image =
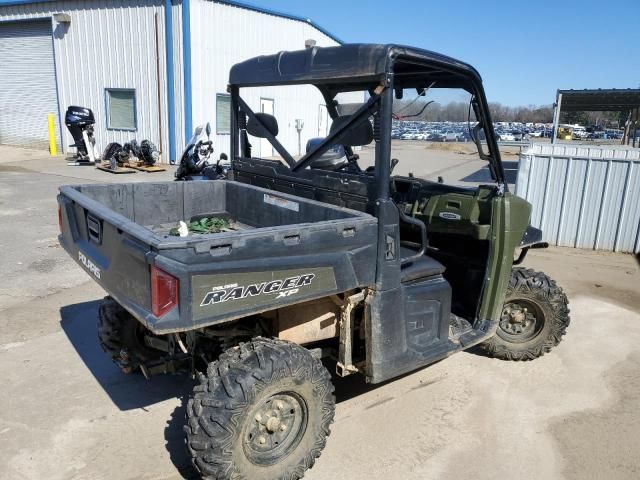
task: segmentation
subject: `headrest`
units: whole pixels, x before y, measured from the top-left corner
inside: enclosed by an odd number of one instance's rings
[[[373,129],[369,120],[366,118],[354,125],[345,132],[344,131],[337,143],[346,146],[362,146],[370,144],[373,140]],[[334,119],[330,129],[331,133],[336,131],[349,121],[352,116],[339,116]]]
[[[268,131],[272,136],[277,136],[279,131],[277,121],[275,117],[269,114],[263,113],[256,113],[254,118],[249,116],[246,129],[249,134],[255,137],[262,138],[266,138],[266,132]]]

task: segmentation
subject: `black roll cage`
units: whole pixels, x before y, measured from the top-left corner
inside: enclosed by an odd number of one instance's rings
[[[390,124],[392,104],[391,92],[396,88],[406,88],[418,86],[432,79],[433,75],[447,77],[447,87],[461,88],[471,93],[478,124],[484,129],[489,153],[485,155],[477,141],[480,157],[488,161],[491,174],[495,181],[501,185],[504,191],[508,189],[488,105],[479,75],[469,66],[465,71],[457,65],[438,65],[436,70],[428,70],[434,66],[431,62],[423,62],[399,57],[390,59],[385,69],[388,73],[378,76],[378,87],[371,88],[376,82],[369,78],[365,83],[346,78],[340,82],[323,79],[317,82],[307,77],[280,82],[270,81],[262,85],[254,79],[248,86],[252,87],[282,85],[311,84],[317,87],[325,100],[328,114],[334,120],[339,116],[336,106],[335,96],[342,91],[369,90],[369,99],[338,128],[332,132],[313,150],[296,161],[240,96],[239,85],[230,84],[228,90],[231,95],[231,162],[238,157],[238,146],[241,155],[245,156],[247,148],[246,133],[246,116],[263,126],[264,136],[282,157],[292,172],[296,172],[304,168],[334,145],[344,138],[350,128],[377,114],[379,124],[384,117],[389,116],[388,129],[375,128],[376,150],[390,150]],[[378,169],[380,156],[376,151],[376,167],[377,175],[383,175],[385,171],[390,176],[388,168]],[[400,65],[404,68],[415,66],[415,70],[396,72],[395,65]],[[348,145],[346,148],[349,158],[354,154]],[[379,184],[389,183],[390,178],[380,179]]]
[[[297,163],[285,148],[269,130],[262,120],[258,117],[255,114],[242,98],[238,94],[237,99],[241,111],[248,115],[253,120],[259,124],[262,125],[265,138],[267,139],[287,163],[292,170],[293,170]]]
[[[264,127],[264,133],[265,137],[282,157],[289,166],[292,172],[298,171],[308,165],[315,159],[320,156],[344,137],[349,129],[354,126],[365,120],[370,116],[378,112],[379,106],[380,94],[374,92],[372,96],[355,112],[349,116],[349,120],[338,129],[331,133],[312,151],[306,154],[296,162],[293,158],[276,137],[269,132],[264,123],[238,94],[237,99],[240,112],[245,114],[250,118]],[[331,104],[333,108],[333,114],[327,109],[332,119],[338,117],[333,98],[327,105]]]

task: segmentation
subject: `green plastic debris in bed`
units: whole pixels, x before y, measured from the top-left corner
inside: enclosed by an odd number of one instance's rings
[[[207,234],[218,233],[225,231],[232,230],[232,228],[229,221],[225,219],[216,217],[206,217],[190,222],[186,225],[189,233],[198,234]],[[180,227],[175,227],[170,230],[169,234],[175,236],[180,236]]]

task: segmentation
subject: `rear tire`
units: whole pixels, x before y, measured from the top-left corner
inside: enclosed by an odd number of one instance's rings
[[[322,363],[301,346],[280,340],[257,337],[251,341],[229,349],[207,367],[207,376],[201,375],[200,384],[194,388],[194,394],[187,407],[186,443],[195,467],[204,478],[218,480],[235,479],[301,479],[306,470],[311,468],[324,447],[334,415],[335,401],[330,375]]]
[[[101,347],[126,374],[136,370],[143,364],[155,361],[161,358],[164,353],[146,346],[143,339],[147,329],[134,317],[111,297],[107,295],[99,306],[98,315],[98,336]]]
[[[543,355],[559,344],[570,322],[568,300],[564,292],[553,280],[543,273],[531,269],[513,268],[508,286],[501,318],[495,335],[480,345],[480,349],[489,356],[505,360],[520,361],[532,360]]]

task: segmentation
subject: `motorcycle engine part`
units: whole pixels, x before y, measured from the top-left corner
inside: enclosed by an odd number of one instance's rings
[[[140,147],[140,159],[143,160],[146,165],[151,166],[158,162],[160,157],[160,153],[154,144],[150,141],[145,139],[141,142]]]
[[[108,162],[110,162],[112,158],[116,157],[122,150],[122,145],[116,142],[110,142],[106,147],[103,153],[102,159]]]

